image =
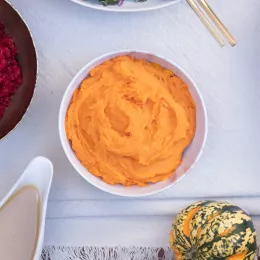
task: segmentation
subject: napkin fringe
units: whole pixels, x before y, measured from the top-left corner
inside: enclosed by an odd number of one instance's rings
[[[172,260],[173,256],[172,251],[168,248],[163,248],[141,247],[132,247],[128,248],[124,247],[76,247],[60,246],[56,247],[54,246],[44,247],[42,255],[42,260],[94,260],[92,259],[99,260]]]
[[[143,247],[95,247],[94,246],[88,247],[83,247],[55,246],[48,246],[43,249],[42,256],[42,260],[94,260],[92,259],[99,260],[172,260],[174,259],[172,251],[170,248],[165,248]],[[258,248],[256,260],[260,260],[260,249]]]

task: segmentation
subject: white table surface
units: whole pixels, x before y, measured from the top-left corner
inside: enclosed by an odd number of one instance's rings
[[[38,155],[46,156],[53,162],[55,171],[48,214],[46,244],[65,243],[84,243],[76,240],[77,234],[64,232],[65,222],[79,216],[78,225],[88,216],[102,216],[102,210],[90,211],[88,202],[94,209],[100,203],[107,202],[107,208],[113,200],[118,215],[123,214],[121,198],[101,192],[84,181],[75,171],[66,158],[59,141],[57,124],[59,106],[63,94],[69,82],[80,68],[97,56],[115,50],[130,49],[145,50],[159,54],[173,60],[185,68],[198,84],[206,103],[209,121],[209,135],[203,156],[190,174],[172,188],[164,192],[146,199],[152,201],[159,199],[164,203],[168,201],[178,201],[178,205],[173,212],[187,204],[188,201],[209,197],[233,199],[239,203],[239,197],[250,197],[260,196],[260,156],[259,152],[260,134],[260,101],[260,78],[259,74],[260,62],[260,14],[260,0],[208,0],[213,8],[237,39],[238,45],[234,48],[227,46],[221,49],[200,22],[185,1],[161,10],[143,13],[107,13],[84,8],[66,0],[10,0],[23,16],[32,32],[38,52],[39,64],[39,72],[38,85],[30,108],[23,120],[15,130],[0,143],[0,198],[4,195],[15,181],[32,158]],[[172,217],[170,212],[158,214],[167,219],[165,226],[159,226],[160,219],[155,218],[151,219],[151,225],[161,230],[167,229]],[[139,200],[130,200],[131,207],[138,208]],[[78,212],[75,208],[80,202],[85,210]],[[87,240],[83,242],[95,244],[99,242]],[[251,210],[252,215],[258,215],[257,211]],[[125,225],[130,225],[126,215]],[[62,223],[58,220],[66,218]],[[108,220],[113,222],[113,217]]]

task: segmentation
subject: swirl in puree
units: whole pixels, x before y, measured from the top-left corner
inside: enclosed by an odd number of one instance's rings
[[[164,180],[172,176],[182,160],[182,155],[185,149],[193,139],[196,127],[196,107],[186,84],[172,72],[163,68],[159,65],[127,56],[121,56],[105,62],[90,71],[89,75],[82,83],[80,87],[75,91],[66,116],[66,130],[67,136],[77,157],[90,173],[101,178],[106,182],[113,185],[120,184],[127,186],[135,185],[142,186]]]

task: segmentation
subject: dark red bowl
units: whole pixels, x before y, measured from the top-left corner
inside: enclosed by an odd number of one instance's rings
[[[0,0],[0,20],[5,26],[7,30],[10,35],[14,40],[18,50],[18,61],[22,71],[23,82],[13,97],[11,103],[5,111],[3,116],[0,120],[0,139],[7,135],[22,119],[30,104],[32,99],[36,83],[37,75],[37,57],[33,41],[27,26],[21,17],[17,12],[10,4],[5,1]]]

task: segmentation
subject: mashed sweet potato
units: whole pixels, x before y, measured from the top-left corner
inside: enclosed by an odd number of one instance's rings
[[[135,185],[142,186],[164,180],[172,176],[181,162],[184,149],[189,145],[193,138],[196,126],[196,107],[187,87],[182,80],[169,71],[156,64],[126,56],[120,56],[104,63],[91,70],[89,77],[83,81],[81,85],[74,94],[66,116],[66,130],[67,136],[77,157],[90,173],[102,178],[106,182],[113,185],[120,184],[127,186]]]

